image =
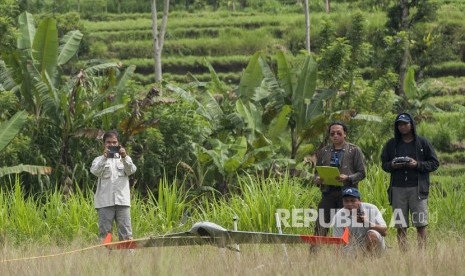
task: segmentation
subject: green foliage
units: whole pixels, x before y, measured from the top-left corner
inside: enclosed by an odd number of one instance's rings
[[[350,56],[352,48],[349,44],[347,40],[342,38],[338,38],[333,42],[326,48],[322,50],[320,57],[318,61],[320,70],[319,74],[321,79],[325,86],[335,89],[339,89],[347,78],[349,73],[350,60]]]
[[[111,55],[108,50],[108,46],[105,42],[97,41],[93,43],[92,44],[89,49],[89,54],[93,56],[106,57],[110,57]],[[152,62],[153,64],[153,59]]]
[[[0,6],[0,33],[2,37],[0,44],[0,58],[4,51],[8,51],[9,49],[13,48],[16,43],[16,39],[15,20],[19,13],[19,9],[17,1],[11,0],[3,0]]]
[[[76,55],[83,35],[77,30],[70,31],[59,40],[58,33],[55,20],[47,17],[42,20],[36,30],[33,21],[33,17],[28,13],[22,13],[19,18],[21,36],[18,42],[18,48],[11,52],[5,62],[9,66],[7,70],[2,71],[2,78],[6,89],[17,90],[20,102],[27,112],[32,115],[33,124],[28,125],[28,132],[31,138],[31,144],[27,149],[22,149],[20,159],[29,163],[52,166],[55,172],[54,176],[59,183],[66,178],[88,176],[87,172],[82,173],[80,169],[85,168],[84,161],[86,150],[82,150],[83,142],[76,137],[95,137],[97,132],[98,124],[97,120],[102,119],[102,125],[107,129],[111,126],[108,122],[109,114],[124,107],[124,102],[125,84],[131,71],[131,67],[125,72],[119,73],[116,63],[96,64],[82,69],[76,75],[69,77],[62,76],[62,67],[66,64]],[[39,187],[27,181],[27,185],[33,190]]]
[[[381,122],[377,119],[370,120],[366,119],[364,121],[360,120],[356,116],[353,120],[349,122],[349,129],[350,129],[348,137],[349,140],[359,146],[364,154],[366,160],[368,164],[372,163],[377,164],[381,155],[381,151],[383,146],[388,139],[392,137],[391,135],[392,131],[392,120],[390,116],[387,116],[388,119],[381,120]],[[380,135],[381,132],[384,135]]]
[[[409,42],[411,53],[411,61],[420,66],[420,80],[426,70],[437,61],[455,60],[464,55],[460,46],[462,22],[458,23],[457,12],[451,18],[443,16],[437,20],[428,22],[417,22],[409,32],[391,33],[392,39],[386,38],[386,30],[383,26],[386,22],[386,16],[383,9],[375,10],[369,4],[352,2],[350,6],[346,3],[332,3],[331,13],[322,12],[324,5],[312,3],[311,30],[312,52],[319,53],[337,38],[346,38],[350,45],[356,39],[365,42],[352,49],[352,54],[357,53],[357,64],[351,63],[355,68],[359,65],[373,67],[370,77],[377,78],[386,74],[389,70],[398,72],[399,59],[403,57],[403,47]],[[170,57],[198,56],[198,61],[207,56],[219,56],[234,55],[246,53],[251,54],[258,50],[269,51],[272,46],[284,47],[296,55],[304,48],[304,17],[301,11],[288,10],[282,7],[279,14],[264,14],[248,11],[234,12],[222,10],[207,14],[199,11],[192,13],[177,11],[170,14],[164,53]],[[151,59],[151,34],[149,13],[141,14],[102,15],[100,19],[106,22],[83,21],[85,26],[89,31],[88,35],[91,44],[104,42],[109,51],[104,51],[103,45],[97,45],[92,53],[100,53],[100,56],[89,55],[88,59],[98,57],[126,59],[140,58]],[[184,62],[167,64],[164,63],[164,72],[170,74],[169,80],[186,81],[184,76],[187,70],[196,77],[206,72],[199,66],[185,67]],[[238,73],[245,67],[245,63],[213,67],[220,73],[226,71]],[[147,63],[143,69],[138,67],[137,72],[148,75],[142,81],[149,84],[152,67]],[[438,10],[443,14],[448,5],[443,5]],[[227,78],[236,84],[240,78]],[[350,100],[354,92],[349,89]],[[324,22],[332,22],[330,27]]]
[[[241,190],[240,194],[233,193],[228,197],[218,197],[214,194],[192,200],[188,198],[188,193],[178,181],[169,182],[165,179],[159,182],[158,194],[153,193],[147,198],[142,198],[137,192],[133,193],[131,210],[133,230],[135,237],[143,237],[171,232],[176,232],[188,229],[191,223],[208,220],[232,230],[234,216],[238,217],[239,230],[277,232],[276,228],[275,213],[277,209],[285,209],[291,211],[295,209],[316,208],[320,195],[319,189],[313,186],[304,186],[299,178],[293,178],[287,173],[280,177],[270,177],[246,175],[239,178],[237,182]],[[39,200],[24,195],[18,180],[16,177],[12,187],[0,186],[0,235],[8,244],[20,245],[26,242],[42,244],[68,244],[74,240],[79,239],[92,243],[96,240],[97,230],[97,213],[93,207],[91,191],[82,192],[78,190],[65,199],[58,191],[43,193]],[[461,233],[465,221],[461,211],[464,207],[464,193],[460,185],[464,180],[463,172],[464,168],[460,166],[441,166],[439,170],[432,174],[432,184],[428,203],[430,216],[429,229],[442,235]],[[363,201],[372,203],[385,210],[383,217],[389,225],[393,209],[388,205],[386,189],[389,182],[389,175],[378,166],[374,165],[367,168],[367,177],[359,184]],[[309,233],[311,226],[307,228],[283,228],[284,233]],[[181,225],[184,211],[190,211],[191,217],[186,225]],[[390,234],[396,235],[394,229],[390,228]]]
[[[154,200],[156,205],[155,218],[161,232],[165,233],[172,230],[178,226],[181,221],[183,215],[187,210],[187,209],[190,204],[186,191],[183,190],[183,185],[179,185],[176,180],[171,183],[164,177],[159,183],[158,190],[158,195],[155,201],[153,193],[149,196],[149,200]]]
[[[234,194],[228,199],[223,199],[219,198],[211,200],[205,200],[197,207],[196,212],[192,216],[197,219],[212,221],[216,223],[221,223],[224,227],[232,228],[232,218],[236,216],[239,218],[238,225],[240,229],[245,229],[259,231],[276,232],[276,226],[275,213],[277,209],[284,209],[290,211],[295,208],[307,208],[316,206],[319,198],[319,190],[315,188],[309,189],[301,186],[297,179],[290,178],[288,173],[281,177],[275,178],[270,178],[250,175],[239,178],[238,184],[242,194]],[[283,228],[283,231],[288,233],[297,231],[302,234],[302,229]],[[224,200],[228,200],[226,205]]]
[[[390,7],[388,11],[388,22],[386,23],[386,27],[391,30],[395,32],[408,29],[416,23],[421,22],[430,21],[434,20],[437,14],[438,3],[431,1],[426,1],[414,1],[406,3],[405,7],[402,6],[402,2],[399,2]],[[404,19],[405,23],[402,22],[404,14],[408,17]],[[403,13],[405,8],[407,13]]]
[[[336,34],[334,29],[334,25],[331,20],[330,20],[326,18],[321,22],[323,26],[319,34],[320,39],[319,42],[321,43],[318,48],[323,49],[329,46],[331,42],[335,39]]]
[[[435,69],[429,69],[430,67],[435,68],[442,63],[453,60],[457,60],[460,59],[458,45],[454,47],[457,38],[451,34],[457,31],[452,28],[461,28],[457,26],[452,26],[445,22],[444,25],[440,24],[431,26],[431,24],[418,24],[412,32],[412,46],[411,53],[413,58],[413,62],[419,66],[419,71],[420,75],[427,71],[430,72]],[[447,72],[455,75],[460,75],[460,70],[453,72]]]
[[[418,132],[428,138],[436,149],[440,151],[450,152],[459,150],[463,147],[460,145],[464,142],[465,129],[464,125],[465,119],[462,114],[463,110],[460,111],[439,113],[435,113],[433,120],[423,123],[418,126]],[[447,162],[452,162],[449,158]]]
[[[153,108],[145,115],[147,121],[151,121],[156,118],[159,122],[156,129],[146,129],[138,135],[138,139],[133,142],[134,158],[138,165],[138,171],[136,175],[137,182],[141,185],[140,190],[151,189],[156,189],[155,185],[160,181],[163,174],[170,179],[181,178],[188,173],[179,169],[180,161],[191,165],[194,161],[192,144],[197,143],[202,144],[210,131],[208,124],[200,115],[194,112],[195,106],[191,103],[176,96],[177,101],[169,105],[158,104],[157,108]]]
[[[463,126],[438,122],[439,113],[428,111],[427,105],[446,107],[454,112],[463,110],[462,83],[458,81],[447,85],[424,83],[422,77],[431,74],[461,74],[461,63],[438,63],[463,57],[460,41],[463,37],[462,14],[444,5],[439,9],[440,20],[415,25],[410,31],[386,36],[383,27],[387,17],[371,2],[366,3],[369,15],[359,2],[333,3],[331,14],[323,14],[323,4],[312,3],[312,49],[319,66],[318,82],[315,75],[315,64],[306,56],[297,54],[303,47],[303,13],[295,8],[275,13],[263,14],[255,11],[237,12],[228,11],[191,13],[178,11],[171,14],[165,51],[170,54],[163,65],[170,73],[164,76],[166,90],[178,90],[177,103],[165,106],[167,98],[156,99],[154,105],[140,113],[138,104],[142,89],[130,79],[147,83],[152,83],[152,73],[150,17],[148,13],[115,15],[110,13],[88,16],[89,20],[110,20],[106,22],[80,21],[78,14],[45,16],[38,28],[31,14],[21,15],[19,46],[26,51],[2,52],[6,65],[0,71],[0,110],[2,121],[12,116],[20,105],[40,120],[28,126],[24,134],[17,136],[1,155],[3,164],[14,165],[29,160],[38,165],[54,165],[56,176],[61,173],[72,176],[80,187],[90,186],[88,167],[91,158],[99,153],[101,144],[94,140],[97,129],[123,128],[121,122],[134,117],[144,131],[136,134],[125,134],[125,142],[139,169],[135,178],[136,191],[156,190],[156,185],[165,173],[168,180],[186,178],[186,184],[200,189],[222,183],[236,185],[236,176],[257,171],[279,173],[289,168],[303,169],[302,160],[319,146],[328,120],[337,118],[350,122],[350,141],[360,145],[369,160],[377,160],[382,142],[391,131],[391,116],[398,99],[393,92],[397,79],[396,71],[406,42],[411,45],[411,61],[419,69],[417,77],[419,86],[411,85],[407,96],[412,106],[422,111],[419,117],[434,129],[428,132],[426,125],[420,127],[437,147],[451,151],[460,149]],[[86,26],[92,47],[84,53],[91,58],[129,58],[122,63],[137,66],[121,67],[118,62],[102,65],[92,62],[73,64],[75,57],[82,52],[82,38],[76,26]],[[52,186],[58,184],[55,179],[39,178],[40,184],[23,177],[23,186],[39,190],[39,185]],[[447,160],[461,160],[461,154],[443,153]],[[159,119],[158,129],[147,130],[146,125]],[[448,96],[440,99],[432,96],[439,89]],[[338,90],[337,98],[330,98],[335,91],[321,88],[332,87]],[[357,5],[364,10],[355,12],[350,8]],[[273,56],[275,45],[283,52]],[[99,0],[94,9],[103,9]],[[415,81],[411,72],[406,81]],[[173,96],[171,92],[163,91],[164,96]],[[275,9],[273,2],[266,10]],[[452,122],[462,122],[454,116]],[[382,113],[382,121],[376,117]]]
[[[27,121],[27,113],[24,111],[18,111],[14,116],[7,121],[0,123],[0,152],[4,153],[3,152],[4,148],[12,141],[15,136],[19,133],[23,126]],[[52,168],[39,166],[23,165],[22,164],[17,166],[4,167],[0,167],[0,177],[10,174],[17,174],[23,172],[27,172],[34,175],[50,174]]]
[[[7,121],[5,122],[1,122],[0,125],[0,151],[4,149],[10,142],[19,132],[27,120],[27,113],[24,111],[18,111],[14,116]]]
[[[455,61],[450,61],[442,63],[436,64],[435,64],[431,66],[425,70],[425,75],[430,76],[428,77],[433,77],[456,76],[465,76],[465,62]]]
[[[415,81],[415,74],[414,70],[411,66],[407,71],[404,81],[404,90],[405,94],[404,101],[405,110],[413,114],[416,118],[419,121],[429,116],[432,111],[441,111],[435,106],[427,102],[428,99],[434,96],[434,94],[422,86],[418,87]]]

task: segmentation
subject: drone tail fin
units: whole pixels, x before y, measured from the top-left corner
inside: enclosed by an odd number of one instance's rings
[[[346,245],[349,243],[349,229],[347,226],[344,230],[343,235],[341,237],[342,242]]]
[[[349,242],[349,228],[345,227],[343,234],[341,237],[333,237],[321,236],[301,235],[300,239],[301,238],[304,242],[311,244],[342,244],[347,245]]]

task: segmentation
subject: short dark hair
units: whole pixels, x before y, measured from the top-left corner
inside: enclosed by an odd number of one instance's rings
[[[328,128],[328,133],[330,133],[331,129],[331,127],[335,125],[339,125],[342,126],[343,129],[345,133],[348,133],[348,129],[346,125],[343,122],[339,121],[335,121],[331,123]]]
[[[103,139],[103,142],[105,142],[107,138],[112,137],[116,137],[119,141],[119,135],[117,131],[115,130],[111,130],[106,132],[105,132],[102,139]]]

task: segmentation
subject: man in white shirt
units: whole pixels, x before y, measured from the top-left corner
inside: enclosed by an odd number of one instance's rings
[[[90,172],[99,178],[96,191],[94,197],[94,204],[98,214],[99,238],[103,240],[112,230],[114,220],[116,223],[118,232],[119,240],[128,240],[132,239],[132,230],[130,212],[130,195],[129,180],[128,176],[135,173],[136,167],[124,148],[119,145],[118,134],[116,131],[110,131],[105,133],[103,137],[104,145],[103,155],[97,157],[93,160]]]
[[[335,214],[333,222],[333,236],[338,237],[342,236],[345,227],[348,227],[350,232],[349,243],[345,248],[347,250],[361,250],[365,252],[381,252],[385,250],[385,243],[384,238],[387,233],[387,227],[380,211],[375,205],[363,202],[360,201],[360,192],[355,188],[348,188],[343,191],[343,208],[341,209]]]

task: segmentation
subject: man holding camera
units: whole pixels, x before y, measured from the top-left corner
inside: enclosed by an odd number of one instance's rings
[[[384,251],[386,247],[384,239],[387,233],[387,226],[382,214],[375,205],[361,201],[361,196],[357,188],[347,188],[342,192],[343,204],[343,208],[341,209],[335,214],[333,222],[333,236],[338,237],[342,237],[345,227],[348,227],[350,235],[348,245],[343,248],[349,252],[358,251],[366,253],[371,253],[378,254]]]
[[[116,131],[110,131],[105,133],[103,137],[104,145],[103,154],[97,157],[93,160],[90,172],[98,177],[98,182],[96,192],[94,196],[94,203],[98,213],[99,238],[103,240],[108,234],[112,232],[113,225],[113,221],[116,221],[118,231],[119,241],[132,239],[132,230],[130,212],[130,193],[129,180],[128,176],[135,173],[136,167],[124,148],[119,145],[118,134]]]
[[[407,229],[409,225],[409,213],[411,216],[411,220],[417,231],[419,248],[424,249],[426,246],[426,227],[428,224],[428,218],[427,201],[430,185],[429,173],[435,171],[439,166],[439,162],[432,146],[425,138],[417,135],[415,122],[412,116],[407,113],[401,113],[395,118],[394,129],[394,138],[391,138],[385,145],[382,151],[381,158],[383,170],[391,174],[388,192],[390,204],[392,205],[394,218],[396,219],[397,237],[398,243],[401,250],[407,251]]]

